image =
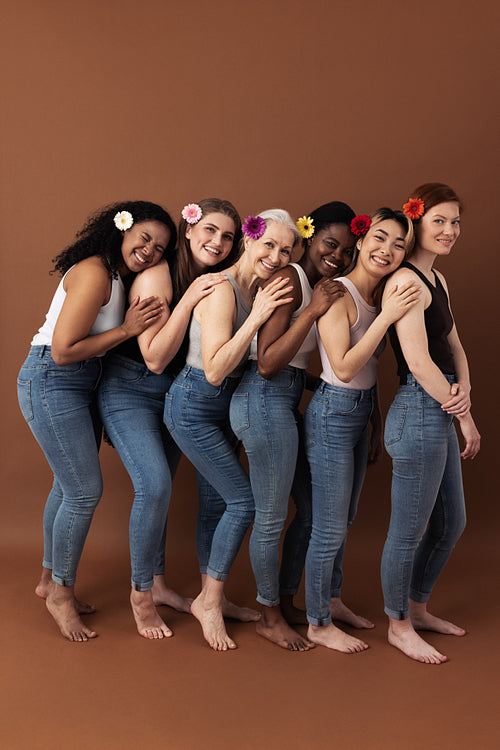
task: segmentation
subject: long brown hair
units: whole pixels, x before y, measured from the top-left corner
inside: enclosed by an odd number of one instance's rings
[[[190,244],[189,240],[186,236],[186,231],[189,225],[185,219],[181,218],[178,229],[178,244],[174,260],[171,265],[171,269],[174,293],[174,304],[176,304],[197,275],[192,259]],[[204,216],[213,213],[221,213],[233,219],[235,226],[235,231],[232,249],[225,260],[213,267],[210,271],[221,271],[230,266],[236,261],[239,254],[239,245],[241,237],[241,219],[234,205],[230,201],[214,198],[208,198],[197,202]]]

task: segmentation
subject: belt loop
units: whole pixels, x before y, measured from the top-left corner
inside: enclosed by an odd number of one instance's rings
[[[46,345],[42,345],[39,354],[39,358],[42,359],[44,355],[46,347]]]

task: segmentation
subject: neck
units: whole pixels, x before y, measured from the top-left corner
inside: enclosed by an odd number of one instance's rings
[[[242,290],[242,292],[248,291],[253,296],[259,283],[262,279],[252,270],[250,261],[245,251],[242,256],[238,259],[234,265],[227,269],[229,273],[231,273]]]
[[[407,260],[426,275],[431,276],[434,262],[436,258],[436,255],[424,249],[417,245],[411,257]]]
[[[299,261],[298,260],[298,265],[303,269],[310,285],[313,288],[318,281],[323,278],[311,261],[306,251]]]
[[[374,301],[373,297],[375,290],[382,280],[368,275],[361,266],[358,265],[346,276],[352,281],[363,298],[369,305],[373,305]]]

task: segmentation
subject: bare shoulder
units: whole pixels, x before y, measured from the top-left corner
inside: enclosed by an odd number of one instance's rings
[[[142,298],[154,295],[164,298],[167,302],[171,302],[173,294],[173,290],[169,266],[164,259],[160,263],[139,273],[134,280],[130,290],[130,299],[138,295]]]
[[[402,267],[393,272],[388,278],[386,284],[385,289],[385,293],[395,288],[395,287],[411,281],[420,281],[420,279],[416,273],[411,269],[406,267]]]
[[[236,307],[236,302],[233,288],[228,279],[214,286],[213,291],[198,303],[195,308],[196,313],[195,316],[197,319],[199,314],[205,314],[206,312],[225,311]]]
[[[104,290],[110,285],[111,275],[99,256],[92,256],[79,262],[68,271],[64,280],[64,287],[66,291],[71,290],[78,286],[84,285],[93,286],[100,290]]]

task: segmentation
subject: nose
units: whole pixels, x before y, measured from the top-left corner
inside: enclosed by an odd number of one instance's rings
[[[147,241],[149,242],[144,243],[143,249],[147,256],[148,255],[152,255],[153,253],[153,245],[152,241]]]
[[[270,252],[268,256],[272,263],[277,265],[279,264],[280,256],[280,248],[278,247],[274,247],[272,251]]]

